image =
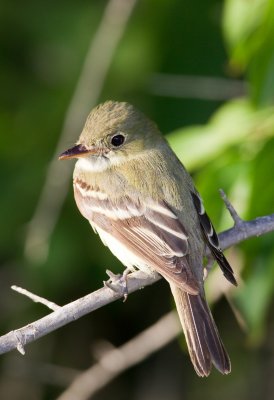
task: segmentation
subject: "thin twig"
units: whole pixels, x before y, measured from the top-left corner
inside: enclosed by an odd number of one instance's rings
[[[61,307],[55,303],[37,295],[32,293],[29,291],[23,288],[19,287],[15,285],[13,285],[12,284],[11,289],[21,294],[26,296],[36,303],[40,303],[46,306],[50,309],[54,311],[55,311]]]
[[[239,227],[240,226],[241,226],[243,221],[240,217],[236,210],[227,197],[223,189],[219,189],[219,193],[225,204],[227,209],[229,212],[233,220],[235,225]]]
[[[65,117],[61,134],[52,159],[49,165],[45,182],[33,217],[29,224],[25,242],[25,255],[31,260],[42,262],[47,256],[50,237],[53,231],[68,190],[72,166],[70,163],[57,163],[57,155],[62,151],[70,144],[74,143],[80,132],[80,130],[89,111],[97,103],[101,92],[117,46],[125,30],[127,24],[137,0],[109,0],[104,12],[102,19],[95,35],[91,41],[81,73]]]
[[[21,328],[6,334],[0,338],[0,354],[4,353],[16,348],[23,353],[25,345],[75,320],[88,313],[106,305],[124,296],[124,293],[115,292],[107,287],[104,287],[84,297],[62,307],[43,318]],[[258,236],[274,230],[274,213],[272,215],[261,217],[251,221],[243,221],[240,229],[236,226],[220,234],[220,240],[222,248],[227,248],[253,236]],[[153,283],[161,278],[158,276],[150,276],[146,275],[140,271],[138,271],[128,275],[127,279],[128,283],[128,292],[129,294]]]

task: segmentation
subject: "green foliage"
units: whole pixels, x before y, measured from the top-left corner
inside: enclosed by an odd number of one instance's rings
[[[168,137],[170,144],[174,149],[177,155],[183,160],[187,167],[193,169],[200,168],[226,153],[236,146],[240,148],[245,145],[246,141],[250,141],[249,151],[256,151],[273,133],[273,107],[262,110],[258,110],[246,99],[242,99],[229,102],[220,108],[213,116],[205,126],[193,126],[181,129],[170,134]]]
[[[224,31],[231,54],[231,65],[233,69],[247,72],[248,80],[250,84],[251,97],[257,106],[262,106],[272,104],[274,100],[273,88],[274,80],[273,72],[274,68],[274,0],[255,0],[251,2],[243,0],[227,0],[225,5],[224,22]]]

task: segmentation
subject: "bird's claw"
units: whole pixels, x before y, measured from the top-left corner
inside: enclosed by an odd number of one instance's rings
[[[124,298],[123,303],[127,300],[128,295],[127,276],[131,271],[127,269],[122,273],[124,274],[115,274],[111,271],[110,270],[106,270],[106,272],[109,277],[108,281],[103,281],[104,285],[105,286],[109,288],[116,293],[121,294],[122,294]]]

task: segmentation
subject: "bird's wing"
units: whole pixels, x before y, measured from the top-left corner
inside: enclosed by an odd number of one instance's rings
[[[216,232],[206,212],[201,199],[198,194],[191,192],[194,205],[198,214],[200,223],[204,236],[206,243],[212,254],[218,263],[223,273],[227,280],[229,280],[232,284],[237,285],[236,279],[235,279],[233,270],[224,255],[220,246],[218,237]]]
[[[124,247],[125,251],[129,251],[134,257],[138,259],[141,265],[146,265],[154,269],[172,283],[191,294],[197,294],[199,290],[198,282],[192,272],[188,256],[188,238],[185,230],[182,224],[174,213],[166,203],[162,202],[161,204],[150,201],[145,205],[135,201],[128,197],[124,197],[119,199],[114,202],[109,199],[99,195],[94,195],[94,191],[89,197],[87,190],[84,197],[79,191],[79,187],[75,186],[75,197],[77,205],[84,217],[88,219],[94,227],[104,231]],[[103,241],[108,245],[107,239]]]

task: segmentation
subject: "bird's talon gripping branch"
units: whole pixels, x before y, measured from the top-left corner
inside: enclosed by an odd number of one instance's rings
[[[108,281],[103,281],[104,285],[112,290],[116,293],[121,293],[124,297],[124,303],[127,299],[128,295],[128,288],[127,275],[132,271],[129,269],[125,269],[123,273],[124,274],[115,274],[111,271],[110,270],[106,270],[106,272],[109,277]]]
[[[119,274],[116,274],[111,271],[107,269],[106,272],[106,273],[109,277],[108,283],[109,281],[113,281],[112,282],[116,281],[122,277],[122,274],[118,273]]]

